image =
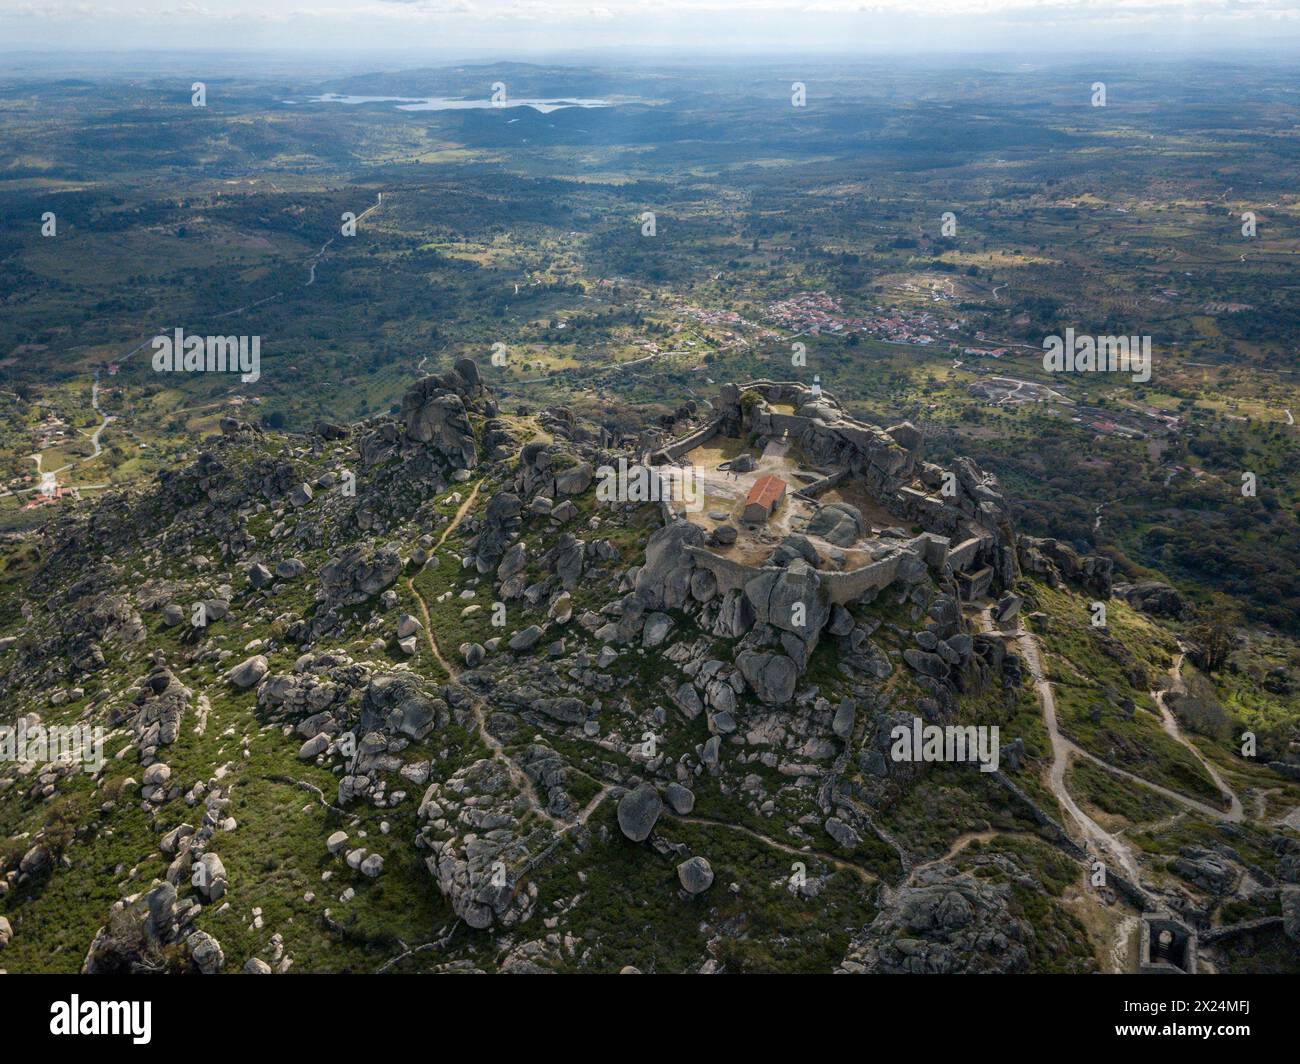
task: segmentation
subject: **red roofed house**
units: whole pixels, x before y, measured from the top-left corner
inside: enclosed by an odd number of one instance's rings
[[[747,523],[756,524],[765,523],[778,508],[784,497],[787,484],[779,478],[771,475],[766,475],[759,478],[750,489],[742,515],[742,520]]]

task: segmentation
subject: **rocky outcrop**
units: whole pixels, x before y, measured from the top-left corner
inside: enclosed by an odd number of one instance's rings
[[[709,889],[714,880],[714,874],[710,864],[706,859],[700,856],[694,856],[679,864],[676,869],[679,881],[684,891],[690,895],[698,895]]]
[[[479,573],[487,573],[497,568],[502,562],[507,547],[522,526],[523,501],[513,492],[502,491],[492,496],[485,510],[481,528],[475,546],[475,562]],[[505,572],[503,579],[507,578],[520,570]]]
[[[401,558],[395,549],[388,547],[377,547],[361,542],[323,565],[318,575],[320,594],[329,606],[355,605],[364,602],[393,584],[397,580],[402,568]]]
[[[620,829],[625,836],[635,842],[641,842],[648,838],[663,809],[663,802],[653,784],[643,783],[623,795],[617,806],[617,817]]]
[[[455,914],[473,928],[484,929],[496,923],[509,927],[527,918],[535,904],[536,886],[520,882],[533,848],[533,836],[523,834],[518,817],[519,806],[510,773],[504,765],[490,759],[481,759],[457,771],[449,780],[430,784],[419,807],[422,844],[431,851],[426,863],[440,891],[447,897]]]
[[[1018,543],[1018,551],[1021,568],[1026,572],[1042,577],[1053,587],[1058,587],[1067,582],[1076,584],[1104,599],[1110,598],[1112,591],[1113,563],[1111,559],[1096,555],[1081,555],[1072,548],[1054,539],[1020,536]]]
[[[1176,619],[1185,619],[1190,613],[1189,606],[1179,591],[1170,585],[1155,581],[1145,581],[1134,584],[1119,584],[1114,586],[1113,593],[1134,608],[1151,615]]]
[[[125,724],[131,728],[137,746],[143,756],[150,756],[157,747],[173,744],[179,736],[185,713],[192,699],[192,693],[164,664],[157,664],[140,682],[132,703],[110,709],[108,721],[111,728]]]
[[[215,974],[223,968],[225,959],[220,943],[210,933],[194,930],[192,922],[202,908],[195,902],[181,899],[173,883],[163,883],[142,894],[131,895],[114,904],[103,927],[99,929],[89,947],[81,970],[83,974],[149,974],[191,972],[201,974]]]
[[[899,427],[901,438],[915,445],[910,449],[880,427],[855,420],[845,413],[833,395],[825,390],[816,391],[801,382],[777,382],[762,380],[743,385],[727,384],[722,387],[716,410],[721,429],[729,435],[787,436],[797,442],[808,463],[814,466],[847,469],[879,494],[890,494],[902,485],[913,472],[917,445],[910,434]],[[794,406],[795,414],[779,413],[779,406]]]
[[[491,417],[496,415],[495,403],[488,396],[479,376],[476,364],[470,359],[460,359],[450,373],[427,376],[414,384],[403,397],[400,416],[406,439],[430,447],[456,469],[474,469],[478,462],[478,445],[468,413],[473,410]]]
[[[231,669],[227,675],[227,679],[233,686],[243,689],[255,686],[269,671],[269,664],[266,657],[260,654],[253,656]]]
[[[867,530],[867,524],[858,508],[846,503],[833,502],[819,508],[808,525],[807,532],[840,547],[850,547],[862,537]]]
[[[646,559],[636,576],[635,589],[651,609],[670,609],[682,607],[689,598],[692,572],[694,561],[684,547],[703,545],[704,533],[700,527],[685,520],[675,520],[652,533],[646,545]]]
[[[793,696],[799,673],[796,663],[785,654],[745,651],[736,656],[736,665],[759,700],[768,704],[787,704]]]
[[[147,634],[142,618],[126,596],[115,592],[104,592],[83,598],[76,585],[67,595],[68,606],[59,611],[63,641],[62,650],[75,667],[84,672],[96,671],[105,665],[104,649],[105,644],[128,646],[144,641]]]
[[[816,570],[803,559],[789,562],[788,568],[765,570],[745,585],[744,592],[753,609],[756,623],[770,625],[794,637],[784,641],[788,653],[795,659],[800,671],[804,669],[831,614],[830,608],[821,592],[821,580]]]
[[[839,970],[846,973],[901,974],[1013,973],[1025,971],[1028,965],[1027,943],[1033,938],[1030,926],[1010,912],[1009,885],[986,883],[943,862],[920,870],[910,882],[896,891],[882,890],[882,911],[873,923],[855,938]]]
[[[363,734],[378,731],[404,736],[413,741],[421,741],[436,728],[445,726],[450,719],[447,704],[440,698],[431,697],[424,689],[418,678],[408,672],[379,674],[371,678],[364,691],[361,702],[360,730]]]

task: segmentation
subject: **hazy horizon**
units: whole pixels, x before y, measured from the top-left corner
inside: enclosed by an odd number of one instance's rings
[[[679,0],[654,4],[615,0],[321,0],[306,8],[297,0],[233,0],[228,4],[175,6],[170,0],[138,0],[126,5],[0,0],[0,53],[65,55],[168,51],[342,55],[432,60],[589,55],[597,50],[646,57],[805,54],[852,56],[1008,53],[1031,59],[1066,54],[1141,52],[1169,56],[1279,56],[1300,44],[1300,0],[1038,0],[807,0]]]

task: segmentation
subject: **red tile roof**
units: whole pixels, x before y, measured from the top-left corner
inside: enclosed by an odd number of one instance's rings
[[[786,483],[777,477],[770,475],[765,475],[757,480],[750,489],[746,499],[746,505],[759,504],[770,511],[783,497],[787,487]]]

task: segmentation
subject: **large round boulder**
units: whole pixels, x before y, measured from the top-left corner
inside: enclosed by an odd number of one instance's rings
[[[844,547],[853,546],[866,532],[866,523],[860,510],[850,504],[838,502],[832,502],[820,508],[809,523],[807,529],[809,534],[818,536],[837,546]]]
[[[714,873],[708,861],[700,856],[694,856],[678,865],[677,870],[679,881],[686,892],[692,895],[700,894],[709,888],[714,880]]]
[[[266,657],[260,654],[253,656],[231,669],[227,675],[228,682],[242,689],[246,689],[254,686],[265,676],[269,669],[269,664]]]
[[[617,816],[620,828],[625,836],[635,842],[642,842],[649,836],[663,809],[663,803],[656,788],[651,783],[643,783],[625,794],[618,803]]]

